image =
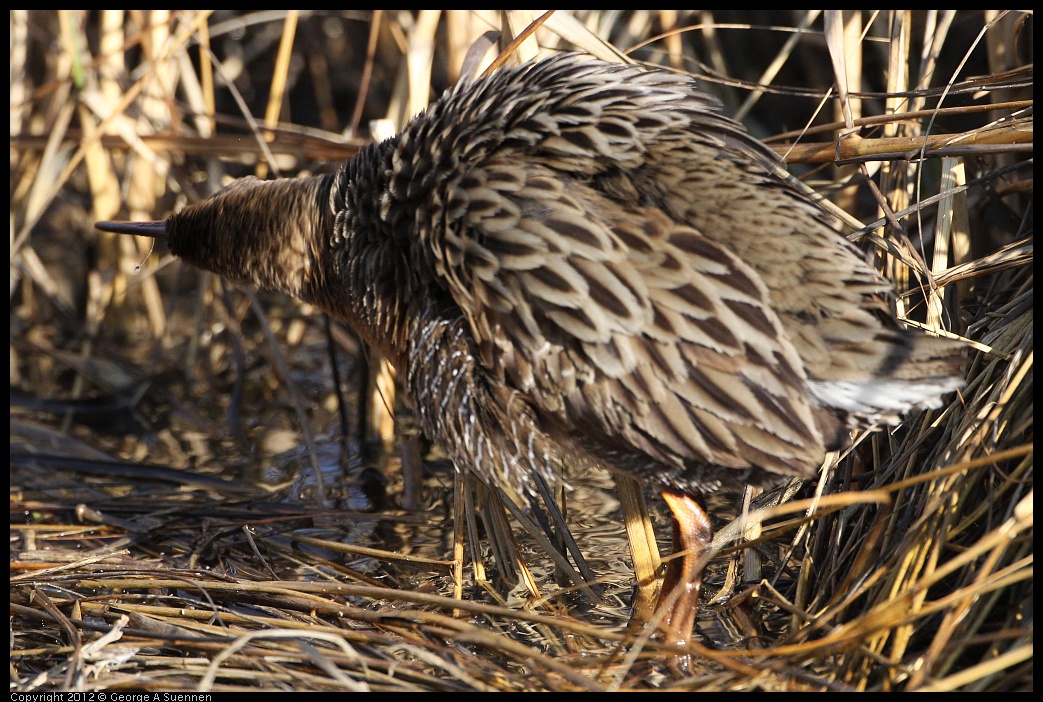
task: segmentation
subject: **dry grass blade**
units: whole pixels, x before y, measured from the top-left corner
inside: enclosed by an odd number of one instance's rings
[[[1019,11],[646,11],[314,11],[11,11],[11,689],[20,694],[59,691],[515,691],[706,690],[1012,691],[1033,689],[1033,14]],[[609,61],[652,63],[691,73],[783,157],[791,176],[832,206],[845,233],[899,289],[898,311],[909,323],[970,341],[968,383],[947,405],[865,437],[812,480],[765,493],[740,514],[736,495],[717,493],[714,514],[729,515],[710,558],[694,674],[683,679],[661,664],[672,650],[629,619],[654,598],[665,511],[634,486],[620,491],[601,472],[570,471],[565,499],[548,487],[544,504],[524,511],[465,476],[422,440],[390,374],[368,381],[379,361],[339,325],[328,334],[317,311],[277,295],[245,291],[92,228],[97,219],[159,219],[242,175],[326,172],[401,126],[459,78],[477,75],[515,36],[531,55],[579,48]]]

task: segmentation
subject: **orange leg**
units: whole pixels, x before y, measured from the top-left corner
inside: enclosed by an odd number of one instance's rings
[[[705,548],[711,544],[713,535],[712,525],[700,499],[679,493],[664,492],[662,495],[673,515],[674,552],[685,554],[670,561],[661,592],[656,607],[656,612],[665,611],[659,626],[666,641],[683,645],[689,641],[693,632],[702,580],[702,569],[697,567],[697,563]],[[682,660],[675,661],[673,667],[687,673],[688,663],[686,657]]]

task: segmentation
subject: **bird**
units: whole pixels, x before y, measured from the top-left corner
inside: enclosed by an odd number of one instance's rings
[[[902,325],[891,311],[894,286],[874,269],[810,196],[780,175],[781,161],[685,74],[643,64],[612,64],[578,52],[558,54],[459,82],[390,139],[365,147],[333,173],[267,181],[246,177],[158,222],[98,222],[100,230],[166,239],[174,256],[235,282],[285,292],[346,322],[396,367],[423,431],[463,470],[521,496],[534,494],[534,474],[554,483],[570,464],[597,466],[632,477],[661,493],[673,517],[675,549],[683,555],[670,561],[656,613],[664,639],[683,646],[692,636],[702,576],[699,558],[714,536],[704,494],[813,476],[829,452],[847,446],[854,429],[896,423],[908,412],[940,406],[943,396],[962,387],[963,344]]]

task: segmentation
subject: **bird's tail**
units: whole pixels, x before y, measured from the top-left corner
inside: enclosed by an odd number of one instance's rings
[[[963,386],[967,354],[965,345],[957,341],[920,332],[902,331],[881,342],[890,344],[891,349],[875,367],[867,367],[862,377],[856,378],[809,381],[811,392],[819,406],[843,411],[856,424],[897,423],[906,413],[941,406],[943,397]]]

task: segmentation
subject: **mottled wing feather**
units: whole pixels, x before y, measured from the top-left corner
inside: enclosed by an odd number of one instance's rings
[[[490,350],[483,360],[496,377],[504,377],[565,433],[581,431],[589,442],[624,452],[643,453],[652,461],[681,470],[690,464],[711,464],[743,469],[758,467],[782,473],[803,474],[818,464],[825,450],[808,399],[802,366],[768,301],[766,289],[754,271],[734,255],[689,226],[675,222],[657,210],[615,202],[580,182],[569,182],[542,165],[490,159],[459,181],[451,199],[470,203],[461,220],[433,243],[435,267],[466,315],[479,344]]]

